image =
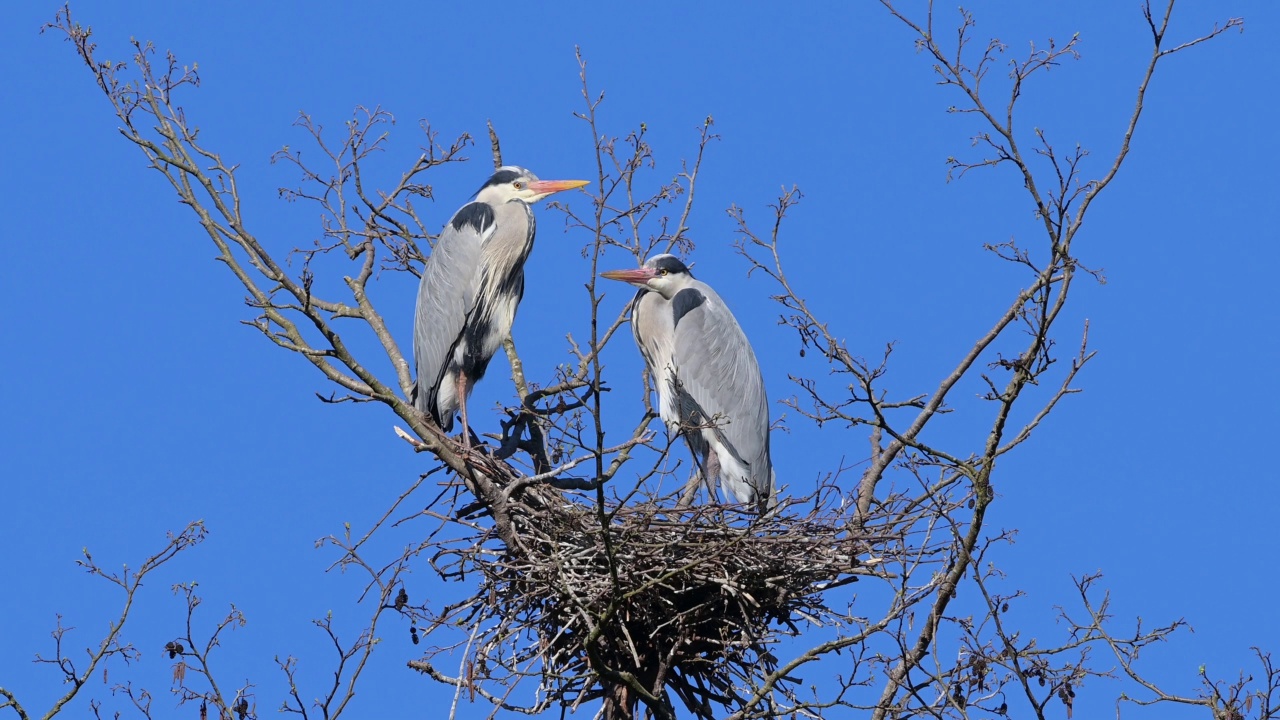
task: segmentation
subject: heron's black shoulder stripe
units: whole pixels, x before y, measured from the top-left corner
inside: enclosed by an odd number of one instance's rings
[[[470,225],[479,233],[483,233],[485,229],[494,224],[494,211],[488,204],[480,202],[471,202],[464,206],[453,216],[451,223],[455,230],[459,231],[463,230],[465,226]]]
[[[673,325],[677,326],[682,318],[689,312],[700,306],[706,301],[706,297],[696,288],[687,288],[677,293],[672,300],[673,321]]]

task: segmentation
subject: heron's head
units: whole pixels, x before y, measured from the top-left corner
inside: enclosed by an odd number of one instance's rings
[[[542,180],[526,169],[516,166],[503,166],[495,172],[477,193],[477,200],[494,204],[499,204],[513,200],[520,200],[526,203],[533,203],[557,192],[586,186],[589,181],[581,180]]]
[[[669,300],[693,278],[688,267],[676,256],[668,254],[661,254],[649,258],[642,267],[630,270],[614,270],[601,273],[602,277],[629,283],[642,289],[658,293]]]

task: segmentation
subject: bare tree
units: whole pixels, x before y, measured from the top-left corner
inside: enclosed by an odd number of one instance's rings
[[[1138,668],[1140,653],[1185,625],[1116,627],[1096,575],[1077,579],[1076,610],[1061,610],[1063,634],[1054,645],[1027,641],[1007,616],[1020,597],[998,568],[998,553],[1010,536],[988,525],[998,460],[1024,443],[1069,394],[1091,357],[1087,327],[1063,329],[1060,322],[1076,279],[1095,275],[1076,253],[1075,241],[1091,206],[1125,164],[1151,79],[1163,59],[1243,25],[1236,17],[1184,42],[1169,39],[1173,0],[1158,12],[1143,6],[1153,45],[1118,153],[1097,171],[1079,146],[1065,152],[1038,129],[1025,131],[1019,102],[1025,85],[1076,54],[1077,37],[1012,58],[999,40],[975,41],[970,13],[938,34],[932,2],[917,17],[884,0],[887,16],[909,28],[958,112],[981,119],[972,155],[948,159],[953,177],[996,166],[1013,169],[1044,231],[1037,240],[988,246],[993,257],[1021,268],[1025,282],[934,387],[904,391],[883,387],[893,347],[870,359],[847,347],[838,328],[815,313],[785,273],[785,220],[803,197],[794,187],[777,198],[762,231],[736,206],[737,248],[750,270],[771,279],[784,324],[795,330],[801,350],[820,353],[832,372],[825,378],[792,377],[795,395],[784,403],[816,424],[847,428],[851,447],[869,447],[869,464],[859,477],[835,467],[809,496],[787,498],[759,518],[730,506],[680,507],[665,479],[682,472],[648,397],[611,399],[600,356],[627,322],[626,313],[606,314],[596,279],[602,263],[694,248],[690,218],[705,152],[715,139],[711,117],[700,124],[691,157],[672,178],[657,178],[644,126],[618,137],[598,123],[602,95],[591,88],[580,56],[583,105],[577,116],[594,141],[596,172],[589,211],[558,202],[571,231],[583,239],[590,327],[566,338],[574,361],[553,370],[526,367],[511,341],[512,401],[493,443],[468,449],[443,433],[408,402],[413,372],[374,302],[381,287],[413,283],[434,239],[420,206],[433,195],[425,179],[434,167],[463,160],[470,136],[444,141],[424,122],[422,152],[386,190],[376,190],[364,167],[394,118],[382,108],[360,109],[336,138],[305,114],[297,124],[320,151],[320,166],[294,151],[276,155],[302,175],[284,196],[318,205],[324,218],[321,241],[295,249],[259,239],[243,221],[236,166],[202,143],[175,96],[200,82],[195,69],[135,41],[132,64],[99,60],[89,32],[65,8],[48,28],[66,35],[123,124],[121,132],[171,184],[247,293],[252,325],[272,342],[302,357],[339,388],[325,402],[379,402],[396,415],[408,446],[439,463],[406,489],[365,533],[329,537],[342,566],[368,576],[366,632],[345,645],[327,620],[316,621],[337,648],[335,681],[310,705],[295,683],[296,659],[279,661],[289,687],[282,710],[334,719],[346,711],[379,632],[390,622],[404,622],[424,652],[407,666],[470,700],[529,715],[600,701],[604,717],[821,717],[831,708],[858,709],[874,718],[1036,716],[1073,711],[1076,694],[1093,678],[1127,678],[1123,703],[1201,705],[1215,718],[1275,718],[1280,679],[1268,654],[1258,650],[1262,673],[1227,683],[1202,674],[1199,692],[1185,697],[1163,690]],[[257,713],[254,687],[222,688],[208,661],[223,629],[243,620],[235,611],[203,635],[194,628],[195,587],[179,586],[188,608],[188,631],[165,648],[183,659],[173,681],[177,700],[241,719]],[[970,448],[926,441],[926,429],[952,408],[956,387],[975,378],[985,386],[984,406],[963,409],[963,421],[983,434]],[[409,567],[431,567],[440,581],[468,589],[456,603],[414,605],[401,577]],[[363,551],[370,538],[394,523],[420,527],[421,541],[390,561],[374,561]],[[145,564],[136,578],[204,535],[193,525]],[[84,684],[59,646],[53,660],[74,686],[45,717],[56,715]],[[96,657],[130,651],[116,639],[129,603]],[[134,711],[150,718],[151,695],[125,684]],[[363,357],[352,350],[354,336],[373,339],[379,352]],[[30,717],[12,693],[0,687],[4,707]],[[606,443],[606,428],[630,428],[623,442]],[[498,135],[488,128],[494,165],[502,163]],[[138,583],[112,576],[131,600]],[[828,678],[821,685],[805,685],[801,670]]]

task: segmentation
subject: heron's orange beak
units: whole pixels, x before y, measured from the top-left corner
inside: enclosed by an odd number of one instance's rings
[[[529,183],[529,189],[540,196],[545,196],[563,191],[582,187],[588,185],[590,181],[584,180],[538,180]]]
[[[601,277],[613,280],[620,281],[639,286],[645,286],[648,281],[654,277],[653,270],[642,267],[628,270],[613,270],[600,273]]]

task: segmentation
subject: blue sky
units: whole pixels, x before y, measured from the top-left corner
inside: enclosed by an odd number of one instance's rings
[[[769,287],[732,254],[731,203],[762,225],[781,186],[799,185],[806,197],[785,227],[784,251],[794,282],[851,346],[870,356],[896,341],[891,387],[903,395],[931,389],[1016,292],[1020,277],[982,251],[982,244],[1036,236],[1020,180],[1003,168],[946,183],[945,157],[967,153],[974,120],[944,112],[960,98],[933,84],[929,63],[878,4],[729,3],[610,6],[583,2],[494,9],[401,3],[79,3],[73,11],[95,30],[102,58],[124,58],[132,35],[199,63],[204,86],[184,100],[206,143],[239,165],[247,218],[274,249],[306,244],[319,232],[316,211],[275,197],[297,174],[268,160],[282,145],[306,146],[293,121],[301,109],[337,128],[356,105],[383,106],[400,120],[381,168],[389,180],[417,156],[416,120],[426,118],[447,138],[496,124],[507,158],[549,178],[592,177],[591,134],[571,113],[582,108],[573,47],[581,45],[593,88],[606,91],[602,125],[619,136],[644,121],[664,179],[695,149],[698,125],[710,114],[721,139],[709,148],[693,221],[696,273],[726,296],[756,348],[773,398],[791,395],[787,373],[823,374],[817,358],[799,359],[792,334],[777,325]],[[272,655],[324,653],[309,618],[352,611],[359,580],[323,572],[332,559],[313,539],[371,522],[428,465],[390,433],[391,415],[378,407],[321,406],[313,392],[329,390],[317,372],[243,325],[242,293],[185,207],[116,130],[117,121],[67,44],[37,32],[60,5],[35,0],[2,11],[4,173],[0,173],[9,237],[0,282],[10,300],[0,324],[4,408],[0,418],[6,588],[0,595],[0,681],[40,710],[60,687],[54,674],[27,661],[47,649],[56,611],[78,628],[73,646],[97,641],[118,599],[72,564],[85,545],[105,564],[136,563],[189,520],[205,518],[213,535],[146,589],[130,637],[147,652],[135,675],[160,692],[170,664],[159,652],[181,615],[168,584],[198,579],[212,620],[233,601],[250,619],[226,644],[230,676],[255,680],[264,712],[281,696]],[[1280,10],[1274,3],[1226,1],[1179,6],[1172,35],[1188,39],[1230,16],[1245,15],[1248,28],[1168,60],[1158,71],[1127,165],[1094,207],[1075,248],[1084,263],[1106,269],[1107,284],[1080,282],[1063,332],[1066,345],[1087,317],[1096,358],[1077,381],[1085,391],[1068,399],[1031,441],[999,467],[994,527],[1020,530],[1000,562],[1029,597],[1020,606],[1030,628],[1053,638],[1053,605],[1073,605],[1070,575],[1103,570],[1117,615],[1156,622],[1185,617],[1197,631],[1151,653],[1149,669],[1176,690],[1190,693],[1199,665],[1224,678],[1250,666],[1250,645],[1280,650],[1273,554],[1277,471],[1265,458],[1280,425],[1280,318],[1274,294],[1277,247],[1273,65]],[[1022,128],[1041,127],[1062,148],[1078,142],[1094,151],[1086,172],[1096,177],[1117,148],[1149,48],[1138,3],[974,3],[978,35],[1002,38],[1013,51],[1080,32],[1082,58],[1039,78],[1024,96]],[[564,333],[582,328],[580,239],[564,235],[552,213],[544,210],[516,334],[528,364],[546,371],[565,360]],[[389,633],[360,704],[362,716],[398,716],[440,701],[442,690],[402,668],[417,653],[397,629]],[[799,487],[865,450],[863,435],[788,418],[791,433],[775,435],[775,461]],[[476,161],[439,172],[431,222],[439,226],[478,186],[490,169],[483,144],[469,152]],[[389,321],[407,345],[415,288],[401,281],[379,288]],[[639,358],[621,343],[607,360],[627,379],[638,374]],[[490,379],[473,408],[504,399],[507,386]],[[1114,697],[1100,686],[1080,699],[1106,712]]]

